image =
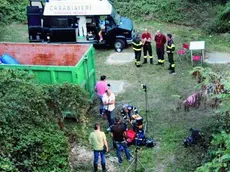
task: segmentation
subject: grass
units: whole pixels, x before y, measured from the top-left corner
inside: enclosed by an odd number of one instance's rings
[[[5,42],[28,42],[28,29],[26,25],[16,23],[12,23],[12,24],[5,26],[1,26],[0,29],[0,41]]]
[[[189,62],[185,61],[182,63],[177,63],[177,75],[173,76],[169,75],[166,67],[146,65],[141,68],[136,68],[132,63],[124,65],[109,65],[105,63],[107,52],[101,51],[97,51],[96,61],[98,72],[98,76],[101,74],[107,74],[108,79],[121,80],[126,80],[130,86],[126,88],[126,92],[116,97],[118,110],[120,109],[123,103],[129,103],[136,106],[140,109],[141,114],[146,120],[145,111],[145,94],[140,84],[146,84],[148,88],[148,102],[149,110],[148,114],[149,124],[147,136],[148,137],[156,139],[158,143],[156,148],[152,149],[144,148],[142,152],[141,160],[147,168],[154,169],[155,171],[164,168],[163,171],[194,171],[195,168],[200,165],[203,151],[200,150],[196,152],[192,151],[194,149],[185,149],[183,146],[183,139],[189,134],[189,130],[191,127],[195,128],[199,128],[206,133],[209,132],[206,128],[210,128],[215,123],[215,119],[212,116],[213,112],[210,110],[199,111],[201,110],[193,110],[185,114],[182,110],[178,112],[176,108],[177,99],[175,95],[180,95],[185,97],[193,93],[196,89],[196,83],[190,76],[189,72],[192,68]],[[120,170],[125,170],[125,167]]]
[[[228,36],[216,34],[210,35],[208,35],[203,32],[199,29],[177,25],[165,23],[153,22],[155,21],[149,22],[143,22],[137,21],[135,27],[138,31],[143,32],[144,28],[148,28],[152,33],[153,35],[157,30],[161,30],[164,33],[172,33],[177,48],[179,49],[182,47],[182,43],[188,43],[188,45],[190,41],[205,41],[206,43],[206,50],[207,52],[214,51],[228,52],[229,48],[228,43],[230,38],[228,34]]]
[[[180,62],[176,61],[176,70],[177,74],[173,76],[169,75],[167,68],[167,62],[165,67],[157,66],[153,66],[149,64],[145,65],[141,68],[136,68],[133,63],[129,63],[122,65],[110,65],[106,63],[107,57],[114,50],[97,50],[96,52],[96,60],[97,78],[103,74],[107,75],[108,80],[124,80],[128,83],[125,87],[126,91],[116,96],[116,115],[124,103],[129,103],[138,107],[142,116],[146,119],[145,112],[145,93],[140,84],[146,84],[148,88],[148,118],[149,122],[148,127],[147,137],[154,138],[157,142],[157,146],[152,149],[143,147],[138,154],[138,158],[149,171],[162,171],[169,172],[173,171],[182,172],[186,172],[195,171],[196,167],[200,166],[205,154],[205,150],[199,146],[195,146],[187,149],[183,147],[183,139],[189,135],[189,130],[191,127],[201,129],[206,135],[210,135],[217,122],[213,115],[214,113],[212,109],[203,110],[199,109],[198,110],[192,109],[190,112],[184,113],[183,110],[176,111],[177,101],[177,95],[186,97],[198,89],[196,81],[192,79],[189,73],[192,68],[190,62],[186,61]],[[182,43],[197,40],[205,40],[207,51],[228,51],[228,42],[218,35],[209,36],[204,34],[200,30],[187,27],[154,22],[136,22],[136,28],[141,31],[146,27],[153,33],[160,28],[165,33],[173,33],[176,46],[179,49]],[[14,24],[0,28],[0,41],[28,42],[26,26],[18,24]],[[107,129],[107,122],[100,119],[97,115],[97,106],[94,106],[89,113],[89,119],[92,123],[99,120],[103,125],[103,130]],[[214,70],[219,71],[230,68],[228,64],[221,66],[215,65]],[[128,167],[128,163],[124,160],[124,164],[117,170],[123,172]],[[132,52],[131,48],[123,50],[126,52]],[[156,63],[156,56],[154,52],[154,60]],[[134,151],[134,147],[131,147],[132,154]],[[108,139],[111,140],[108,132],[107,134]],[[110,152],[115,156],[115,151]],[[143,169],[138,170],[143,172]]]
[[[177,49],[179,49],[182,47],[182,43],[188,43],[191,41],[197,41],[202,40],[206,41],[206,52],[215,51],[228,52],[229,50],[229,42],[230,38],[229,35],[225,36],[226,35],[220,35],[216,34],[212,35],[207,35],[200,30],[195,28],[176,25],[172,24],[155,22],[154,21],[148,22],[150,21],[142,21],[138,20],[140,21],[135,21],[135,29],[139,32],[143,32],[144,28],[148,28],[151,33],[154,34],[157,30],[161,29],[163,33],[172,33],[173,35],[175,44]],[[28,29],[26,25],[16,23],[12,23],[12,24],[5,26],[0,27],[0,41],[5,42],[28,42]]]

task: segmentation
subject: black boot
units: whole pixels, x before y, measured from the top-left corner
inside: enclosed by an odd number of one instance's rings
[[[104,164],[102,164],[102,172],[106,172],[106,165]]]
[[[146,64],[147,62],[147,58],[144,58],[144,60],[143,64]]]
[[[155,65],[161,65],[162,67],[163,63],[159,63],[159,62]]]
[[[150,58],[150,64],[154,65],[153,64],[153,58]]]
[[[162,64],[158,59],[158,63],[155,65],[162,65]]]
[[[136,66],[137,67],[141,67],[140,61],[137,61]]]
[[[94,164],[94,172],[97,172],[98,170],[98,165],[96,164]]]
[[[172,70],[171,65],[171,63],[168,68],[168,70]]]
[[[175,73],[176,75],[175,70],[171,70],[169,73],[173,75],[175,75]]]

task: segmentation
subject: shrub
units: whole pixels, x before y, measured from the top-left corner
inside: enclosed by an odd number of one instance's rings
[[[3,23],[10,23],[14,21],[25,22],[26,20],[26,7],[29,2],[28,0],[0,0],[0,24]]]
[[[151,16],[153,20],[158,20],[166,22],[173,22],[173,23],[199,27],[204,24],[204,27],[210,26],[209,31],[223,32],[227,32],[229,27],[228,19],[229,17],[229,4],[225,11],[219,10],[219,6],[225,7],[227,0],[188,0],[184,1],[178,0],[160,0],[162,1],[156,0],[110,0],[110,2],[114,4],[117,10],[119,10],[122,14],[137,20],[146,16]],[[22,22],[26,22],[26,7],[29,2],[28,0],[0,0],[0,24],[6,23],[10,23],[16,21]],[[211,22],[213,21],[217,21],[217,24]],[[220,18],[217,16],[222,16]]]
[[[148,19],[174,23],[196,27],[200,27],[204,29],[209,32],[227,32],[229,27],[229,22],[224,21],[219,19],[218,16],[223,15],[219,14],[225,9],[225,3],[221,2],[217,0],[206,1],[196,0],[187,1],[171,0],[173,1],[163,0],[159,1],[155,0],[147,0],[143,1],[139,0],[124,0],[126,1],[117,0],[115,3],[116,8],[119,9],[120,13],[134,19],[144,18],[149,15]],[[227,11],[229,10],[224,10]],[[227,18],[229,17],[224,17]]]
[[[85,98],[86,94],[78,86],[74,85],[42,86],[36,84],[32,76],[25,72],[14,70],[0,70],[0,105],[1,109],[0,122],[0,171],[58,171],[62,172],[69,171],[68,158],[68,153],[69,149],[68,140],[64,132],[59,129],[57,121],[57,116],[61,114],[58,113],[68,109],[83,122],[84,114],[81,114],[82,108],[86,106],[88,102]],[[50,106],[55,102],[55,106]]]
[[[221,6],[217,9],[222,13],[217,13],[216,16],[217,17],[213,20],[211,20],[204,25],[203,28],[209,33],[226,33],[230,31],[230,3],[228,3],[225,7]]]
[[[230,134],[227,134],[227,133],[223,131],[219,134],[214,135],[214,138],[212,142],[212,149],[209,153],[209,157],[211,160],[211,161],[206,163],[202,166],[196,169],[196,172],[213,171],[224,171],[222,172],[229,171],[230,169],[230,153],[229,155],[230,147],[230,141],[229,143],[230,138]]]
[[[202,76],[206,78],[201,84],[202,85],[211,83],[215,82],[220,79],[221,84],[225,85],[224,86],[224,90],[227,91],[227,92],[220,94],[214,94],[212,96],[211,94],[212,98],[217,98],[221,100],[221,102],[220,106],[216,111],[216,116],[219,123],[219,127],[221,131],[214,135],[211,144],[206,161],[202,166],[196,169],[197,172],[210,171],[219,171],[223,172],[228,171],[230,170],[230,154],[229,156],[230,148],[230,133],[229,135],[230,127],[230,108],[229,103],[230,99],[230,95],[228,92],[229,91],[230,87],[230,76],[228,72],[225,72],[222,76],[218,74],[213,72],[210,68],[206,69],[207,68],[200,68],[199,72],[200,72]]]

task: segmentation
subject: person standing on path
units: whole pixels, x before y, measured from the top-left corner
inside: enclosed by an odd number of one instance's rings
[[[151,43],[152,37],[150,33],[149,31],[148,33],[147,27],[144,32],[143,32],[141,37],[143,44],[143,48],[144,60],[143,64],[146,64],[147,62],[147,53],[149,54],[150,64],[153,64],[152,48]]]
[[[101,161],[102,171],[105,172],[106,170],[106,164],[105,155],[105,151],[108,152],[108,145],[105,134],[104,132],[100,131],[100,124],[98,123],[96,123],[94,127],[95,131],[90,133],[89,138],[89,143],[93,146],[94,158],[93,164],[94,166],[94,172],[96,172],[98,169],[98,164],[99,156],[101,157]]]
[[[172,36],[171,34],[167,34],[168,41],[167,42],[166,51],[168,55],[169,65],[170,74],[175,74],[175,65],[173,57],[173,54],[175,50],[175,46],[173,40],[172,41]]]
[[[114,117],[115,101],[115,96],[110,89],[107,89],[105,94],[103,95],[102,99],[104,106],[105,113],[109,124],[109,128],[110,127],[113,125],[114,121]]]
[[[143,44],[138,34],[137,35],[133,40],[132,44],[135,55],[135,63],[136,67],[141,67],[140,61],[141,57],[141,53]]]
[[[163,65],[165,60],[164,59],[164,46],[166,42],[166,38],[164,34],[163,35],[159,29],[156,34],[154,39],[156,43],[156,52],[158,57],[158,61],[157,65]]]
[[[103,75],[100,77],[100,81],[97,82],[95,88],[95,92],[96,92],[100,103],[99,108],[99,112],[102,118],[103,116],[104,118],[104,111],[103,109],[104,105],[102,99],[103,96],[108,88],[108,84],[106,82],[106,77],[107,76]]]

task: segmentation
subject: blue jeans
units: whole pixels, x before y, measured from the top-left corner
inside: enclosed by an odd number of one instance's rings
[[[122,163],[121,151],[122,152],[124,149],[126,156],[127,160],[130,160],[131,158],[130,151],[129,150],[126,142],[116,142],[117,148],[117,152],[118,162],[121,163]]]
[[[99,156],[101,157],[101,165],[105,164],[105,151],[104,150],[100,151],[94,150],[94,164],[98,164]]]
[[[102,99],[103,96],[98,95],[98,98],[100,103],[99,107],[99,111],[100,115],[102,115],[104,111],[103,107],[104,107]]]
[[[109,127],[113,125],[114,123],[114,110],[112,111],[105,110],[105,112],[109,125]]]

